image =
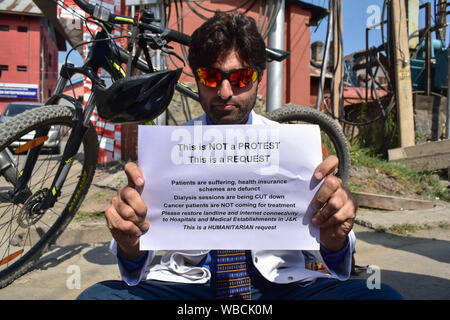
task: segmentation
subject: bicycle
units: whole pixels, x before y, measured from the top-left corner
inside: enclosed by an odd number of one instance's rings
[[[0,289],[32,269],[35,263],[51,244],[55,242],[73,218],[88,191],[96,169],[98,148],[97,134],[90,120],[95,105],[100,116],[109,121],[120,122],[146,122],[155,118],[167,108],[166,100],[160,107],[148,114],[146,119],[130,119],[104,106],[112,91],[124,83],[152,75],[156,77],[169,77],[170,87],[157,89],[165,92],[163,99],[170,101],[175,89],[195,100],[199,100],[197,93],[177,81],[182,69],[154,72],[147,46],[160,49],[169,53],[167,43],[171,41],[189,46],[190,36],[177,31],[162,28],[154,24],[151,12],[145,11],[133,18],[114,14],[99,5],[92,5],[84,0],[74,0],[76,4],[94,18],[102,28],[96,34],[85,63],[80,68],[68,63],[63,65],[54,93],[45,106],[25,112],[0,125],[0,171],[4,179],[0,179]],[[324,150],[331,147],[341,161],[338,174],[345,182],[348,175],[349,161],[348,148],[339,127],[328,117],[314,109],[296,106],[288,106],[269,114],[270,118],[281,122],[302,120],[320,125],[329,144]],[[74,73],[80,73],[90,78],[93,84],[93,89],[85,108],[75,99],[62,93]],[[116,45],[110,34],[114,24],[132,24],[130,48],[136,44],[137,48],[135,56]],[[46,154],[42,147],[51,126],[58,126],[64,143],[62,156]],[[286,58],[289,52],[267,48],[268,59],[280,61]],[[115,82],[108,88],[104,88],[104,82],[96,75],[99,68],[105,69]],[[34,133],[34,138],[17,148],[10,148],[11,143],[30,133]],[[142,71],[143,75],[131,76],[135,68]],[[144,31],[149,31],[159,36],[149,35]],[[139,58],[142,51],[146,61]],[[126,71],[121,67],[126,64]]]

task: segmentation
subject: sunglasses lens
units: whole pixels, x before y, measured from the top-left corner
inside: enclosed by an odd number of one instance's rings
[[[234,72],[230,74],[230,81],[233,86],[240,87],[244,87],[252,83],[256,80],[258,73],[256,69],[254,68],[247,68],[245,69],[241,69]]]
[[[256,81],[258,74],[258,70],[255,68],[242,68],[229,73],[229,80],[232,86],[240,87],[244,87]],[[196,69],[196,76],[200,83],[208,87],[217,87],[222,79],[222,74],[218,71],[214,69],[205,67],[201,67]]]
[[[196,75],[197,73],[197,77],[201,84],[202,84],[208,87],[217,87],[218,83],[221,79],[221,75],[216,70],[208,68],[200,67],[202,68],[197,68]]]

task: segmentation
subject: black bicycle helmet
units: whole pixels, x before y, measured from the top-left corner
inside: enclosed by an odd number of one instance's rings
[[[107,88],[104,88],[98,85],[93,86],[98,114],[102,118],[108,121],[116,123],[143,123],[154,119],[166,110],[173,96],[175,86],[181,74],[182,68],[174,70],[167,70],[124,78],[117,81]]]

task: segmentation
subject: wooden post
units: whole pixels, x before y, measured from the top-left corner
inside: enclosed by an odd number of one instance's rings
[[[412,87],[410,67],[410,57],[408,41],[408,33],[406,20],[407,14],[404,0],[391,1],[392,32],[394,51],[394,55],[396,99],[398,118],[400,142],[400,147],[415,146],[415,140],[414,119],[413,108]]]
[[[338,39],[340,38],[339,33],[343,34],[343,28],[340,29],[339,26],[343,27],[342,26],[342,0],[333,0],[333,6],[332,10],[333,18],[333,66],[335,73],[333,74],[332,91],[331,90],[332,98],[332,106],[333,114],[337,117],[341,117],[340,110],[340,106],[342,97],[341,94],[341,89],[343,78],[343,47],[341,41]]]
[[[419,42],[419,0],[408,0],[408,22],[409,44],[409,48],[413,50],[418,46]]]

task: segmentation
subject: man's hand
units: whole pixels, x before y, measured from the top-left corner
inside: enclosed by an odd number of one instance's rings
[[[341,180],[333,175],[334,171],[338,166],[339,161],[337,157],[333,156],[329,156],[317,167],[314,173],[314,177],[319,181],[325,179],[319,190],[312,200],[312,207],[317,211],[312,218],[312,222],[320,228],[320,242],[325,248],[331,251],[339,251],[346,245],[347,235],[351,231],[356,214],[357,205],[349,190],[343,187]]]
[[[116,240],[122,255],[129,260],[133,260],[140,256],[139,245],[139,237],[148,230],[150,225],[146,218],[147,207],[142,199],[138,190],[142,190],[145,182],[142,173],[136,164],[130,162],[125,165],[125,170],[128,180],[128,186],[124,188],[119,189],[116,196],[111,201],[111,205],[106,209],[105,213],[108,227],[114,239]]]

